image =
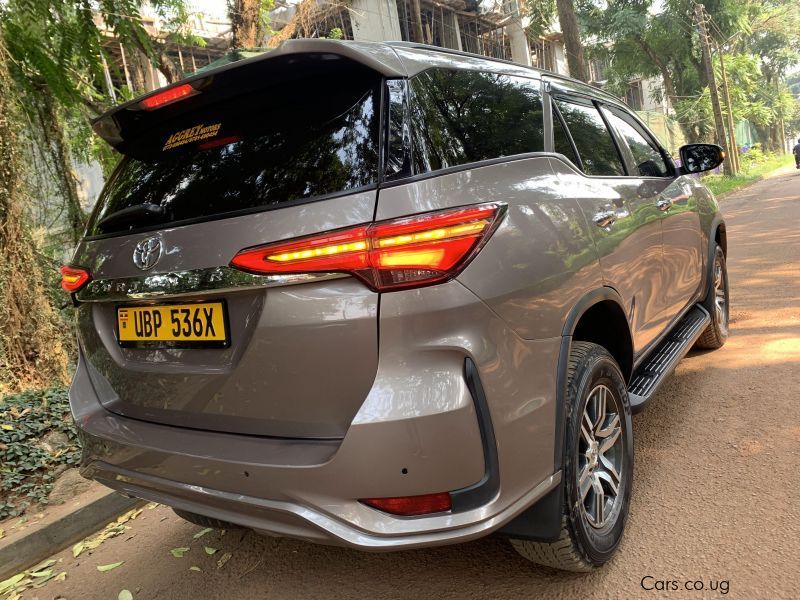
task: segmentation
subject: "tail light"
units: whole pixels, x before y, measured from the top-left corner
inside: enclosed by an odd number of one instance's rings
[[[392,514],[406,516],[411,516],[450,511],[452,507],[452,501],[449,493],[445,492],[417,496],[386,498],[361,499],[360,502],[377,509]]]
[[[151,95],[143,99],[139,102],[139,106],[145,110],[154,110],[200,93],[189,84],[181,84],[164,90]]]
[[[320,272],[344,272],[359,278],[375,291],[388,291],[442,282],[456,276],[477,253],[493,233],[505,211],[505,204],[489,203],[377,223],[246,249],[238,253],[231,262],[232,267],[258,274],[296,274]]]
[[[61,287],[66,291],[72,293],[76,292],[79,290],[91,280],[91,274],[86,270],[81,268],[64,265],[60,267],[62,279],[61,282]]]

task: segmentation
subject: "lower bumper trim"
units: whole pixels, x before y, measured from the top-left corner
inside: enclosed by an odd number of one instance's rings
[[[182,510],[233,523],[267,535],[294,538],[319,543],[349,547],[369,551],[387,551],[459,543],[487,535],[515,517],[561,483],[561,471],[552,475],[500,512],[464,526],[443,529],[435,516],[431,518],[431,530],[420,533],[395,535],[379,535],[361,530],[341,520],[299,504],[253,497],[175,482],[131,471],[96,460],[83,468],[81,473],[117,491]]]

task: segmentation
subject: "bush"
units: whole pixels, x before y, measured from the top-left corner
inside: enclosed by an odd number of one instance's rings
[[[67,391],[64,387],[42,390],[34,390],[6,396],[0,401],[0,519],[21,514],[32,504],[46,504],[54,479],[53,471],[60,465],[77,465],[80,460],[80,447],[69,409]],[[45,435],[52,439],[51,443],[42,443]]]

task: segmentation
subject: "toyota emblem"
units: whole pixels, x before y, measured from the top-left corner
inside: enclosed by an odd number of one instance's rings
[[[162,243],[160,237],[152,237],[141,240],[136,246],[133,253],[133,261],[136,267],[142,270],[148,270],[155,266],[160,259],[162,252]]]

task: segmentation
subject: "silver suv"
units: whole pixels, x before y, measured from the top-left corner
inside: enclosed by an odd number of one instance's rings
[[[370,550],[393,550],[459,542],[498,532],[533,561],[571,570],[589,570],[607,562],[619,544],[631,495],[633,452],[631,421],[690,347],[719,348],[727,337],[726,230],[713,195],[691,174],[715,167],[723,160],[717,145],[684,146],[679,168],[641,121],[614,97],[578,82],[498,60],[413,44],[290,40],[268,54],[219,67],[118,107],[96,121],[95,130],[122,154],[62,281],[77,306],[80,358],[69,399],[83,442],[82,473],[123,493],[169,505],[189,521]]]

